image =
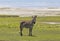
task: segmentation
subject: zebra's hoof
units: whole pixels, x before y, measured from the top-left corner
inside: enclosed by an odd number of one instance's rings
[[[24,36],[22,34],[19,35]]]

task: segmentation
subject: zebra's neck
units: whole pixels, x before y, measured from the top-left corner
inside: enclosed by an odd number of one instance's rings
[[[37,23],[36,22],[36,18],[33,18],[32,21],[33,24]]]

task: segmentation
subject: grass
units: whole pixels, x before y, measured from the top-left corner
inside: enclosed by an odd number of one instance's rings
[[[49,21],[60,22],[60,16],[56,16],[52,17],[54,16],[50,17],[51,16],[47,17],[38,17],[37,20],[36,24],[34,25],[33,32],[33,36],[28,36],[28,32],[29,34],[28,29],[24,28],[23,32],[23,36],[21,37],[19,33],[19,31],[20,21],[25,20],[30,20],[32,18],[30,17],[24,17],[26,18],[18,17],[0,17],[0,40],[3,41],[60,41],[60,24],[47,24],[41,23],[39,22]]]

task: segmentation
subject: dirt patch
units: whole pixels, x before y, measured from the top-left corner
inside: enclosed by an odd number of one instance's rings
[[[41,23],[52,24],[60,24],[60,22],[41,22]]]

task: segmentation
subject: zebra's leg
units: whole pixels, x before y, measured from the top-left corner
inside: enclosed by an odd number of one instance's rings
[[[29,36],[32,36],[32,28],[29,28]]]
[[[23,28],[20,28],[20,35],[22,36],[23,35],[22,32]]]

